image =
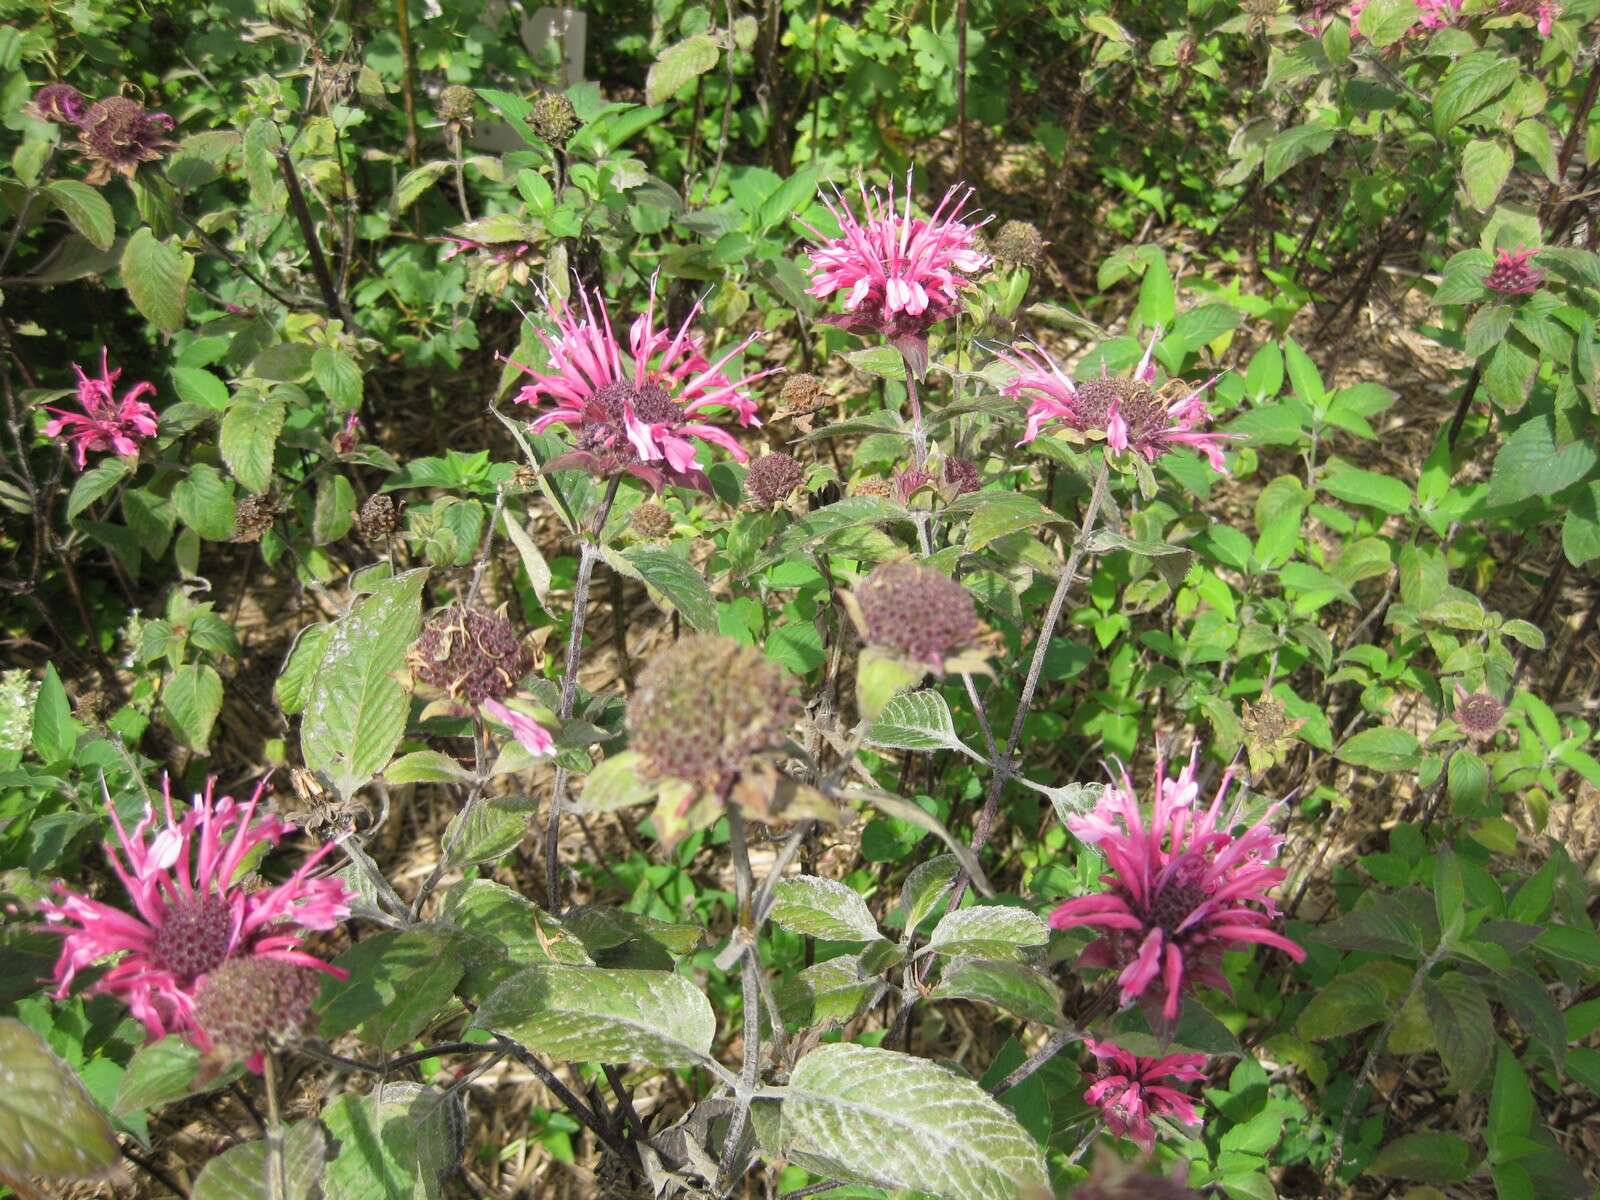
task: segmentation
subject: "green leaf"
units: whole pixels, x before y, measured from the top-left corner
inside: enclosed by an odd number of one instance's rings
[[[464,880],[448,890],[434,928],[447,936],[452,950],[468,968],[461,990],[480,999],[493,991],[498,984],[529,965],[554,962],[578,965],[590,965],[590,956],[574,930],[543,911],[519,893],[490,879]]]
[[[139,1112],[160,1107],[192,1094],[208,1092],[225,1085],[242,1073],[243,1067],[239,1065],[203,1080],[197,1078],[202,1058],[200,1050],[180,1035],[172,1034],[137,1050],[128,1064],[119,1082],[112,1113],[120,1118]]]
[[[321,346],[316,349],[311,358],[311,371],[319,387],[341,412],[352,412],[361,405],[364,389],[363,373],[357,362],[344,350],[329,346]]]
[[[546,601],[552,579],[551,570],[537,544],[511,511],[507,510],[503,512],[503,522],[507,533],[517,549],[532,589],[542,605]]]
[[[1370,951],[1415,959],[1431,945],[1421,918],[1424,912],[1429,923],[1434,919],[1432,900],[1425,895],[1413,892],[1383,895],[1315,930],[1309,935],[1311,940],[1346,949]]]
[[[1361,33],[1379,49],[1392,45],[1406,35],[1417,21],[1418,11],[1412,0],[1376,0],[1361,11],[1359,21]]]
[[[837,881],[810,875],[801,875],[784,878],[776,886],[769,916],[774,923],[792,932],[835,941],[873,941],[879,937],[877,923],[858,892]]]
[[[174,486],[172,493],[173,505],[180,519],[204,539],[217,542],[230,540],[234,536],[236,508],[233,483],[225,478],[215,467],[202,463],[190,467],[188,475]]]
[[[1137,315],[1140,322],[1147,327],[1159,326],[1170,327],[1176,318],[1176,293],[1173,279],[1163,255],[1155,253],[1148,258],[1147,265],[1141,284]]]
[[[403,175],[395,188],[394,205],[396,213],[403,213],[433,186],[453,165],[449,160],[440,160],[424,163]]]
[[[1441,137],[1463,119],[1496,98],[1515,82],[1521,69],[1515,60],[1503,58],[1494,50],[1482,50],[1465,55],[1453,64],[1434,91],[1432,122],[1435,135]]]
[[[1420,761],[1420,744],[1416,736],[1408,731],[1392,727],[1376,727],[1359,732],[1345,741],[1336,751],[1336,758],[1342,762],[1387,773],[1415,769]]]
[[[224,696],[223,683],[219,673],[208,664],[188,663],[177,668],[162,688],[161,696],[163,713],[169,726],[178,734],[189,748],[200,754],[206,754],[211,731],[220,712]]]
[[[1512,164],[1512,153],[1500,143],[1479,139],[1469,143],[1462,152],[1462,180],[1469,202],[1480,212],[1485,211],[1493,204],[1505,182]]]
[[[900,351],[891,346],[875,346],[846,352],[843,356],[855,369],[880,378],[902,380],[906,377],[905,363]]]
[[[1472,1152],[1466,1141],[1456,1135],[1443,1133],[1413,1133],[1402,1137],[1382,1148],[1367,1170],[1368,1174],[1427,1183],[1445,1184],[1462,1182],[1472,1175]]]
[[[1411,489],[1400,480],[1393,477],[1353,467],[1341,465],[1331,470],[1328,475],[1318,481],[1321,489],[1347,502],[1368,506],[1392,515],[1404,513],[1409,509],[1412,498]]]
[[[620,573],[646,583],[663,597],[694,630],[705,633],[717,633],[719,625],[716,603],[702,573],[685,558],[669,549],[652,545],[637,545],[620,554],[608,549],[603,552],[606,561]]]
[[[662,104],[677,94],[679,90],[716,65],[720,52],[716,39],[710,34],[702,33],[690,37],[663,50],[649,69],[646,80],[646,104],[653,106]]]
[[[629,750],[610,755],[589,774],[578,802],[574,807],[583,811],[606,812],[654,800],[659,787],[641,771],[642,759],[636,751]]]
[[[956,736],[952,717],[948,705],[940,692],[932,688],[896,695],[888,701],[864,735],[867,744],[885,748],[928,751],[942,749],[956,750],[975,758],[979,757]]]
[[[225,382],[208,370],[197,367],[180,367],[172,368],[170,373],[176,390],[181,400],[218,412],[226,411],[229,403],[229,391]]]
[[[480,797],[458,813],[450,822],[444,838],[445,862],[452,868],[495,861],[516,847],[527,833],[529,814],[525,802],[511,797]]]
[[[1018,492],[980,492],[970,494],[972,513],[966,533],[965,549],[975,551],[1007,535],[1062,519],[1031,496]]]
[[[1048,1026],[1058,1025],[1061,1021],[1062,995],[1058,986],[1038,969],[1024,964],[1007,961],[993,961],[964,956],[955,958],[945,965],[938,984],[930,995],[935,999],[964,999],[991,1004],[1026,1020]]]
[[[883,979],[863,968],[861,955],[841,955],[804,969],[788,979],[780,980],[774,987],[774,996],[784,1021],[794,1025],[826,1028],[851,1021],[880,1000],[887,986]]]
[[[45,195],[64,215],[81,236],[98,250],[105,251],[110,249],[115,238],[116,229],[113,211],[98,189],[81,181],[64,179],[51,181],[43,190]]]
[[[69,521],[73,520],[89,507],[116,487],[129,473],[128,463],[120,457],[113,456],[102,460],[94,466],[80,475],[69,496],[66,513]]]
[[[465,970],[442,935],[432,930],[413,929],[402,931],[385,931],[365,938],[336,958],[333,964],[349,972],[347,981],[330,979],[324,982],[320,1004],[319,1035],[330,1039],[355,1030],[364,1041],[387,1050],[414,1040],[444,1010]]]
[[[326,1106],[321,1117],[338,1150],[326,1168],[322,1200],[442,1200],[445,1179],[458,1166],[463,1148],[464,1117],[454,1097],[421,1084],[384,1082],[369,1096],[345,1092]]]
[[[1423,985],[1424,1003],[1441,1056],[1455,1086],[1464,1092],[1473,1090],[1493,1059],[1495,1040],[1492,1014],[1482,990],[1476,982],[1459,972],[1450,972],[1436,980],[1426,980]]]
[[[534,1051],[566,1060],[595,1063],[643,1062],[658,1067],[684,1067],[705,1065],[716,1031],[715,1017],[706,996],[684,977],[664,972],[547,964],[532,966],[505,981],[484,1001],[471,1025],[504,1033]]]
[[[16,1019],[0,1018],[0,1173],[14,1177],[39,1176],[60,1180],[87,1180],[105,1177],[120,1161],[120,1150],[112,1129],[77,1075],[37,1034]]]
[[[72,716],[70,701],[54,664],[48,662],[35,698],[30,727],[31,745],[45,764],[59,763],[70,759],[83,728]]]
[[[908,935],[934,910],[941,898],[946,895],[960,872],[960,864],[953,855],[940,855],[923,862],[911,871],[902,887],[900,901],[905,914],[905,926]]]
[[[184,326],[187,292],[194,265],[193,256],[182,250],[175,240],[170,243],[160,242],[148,228],[140,228],[128,241],[124,249],[120,267],[124,285],[137,309],[160,330],[170,334]]]
[[[222,420],[219,449],[235,478],[250,492],[259,493],[266,490],[273,478],[273,461],[277,440],[285,419],[286,406],[281,396],[271,393],[263,394],[250,389],[240,391],[234,398]]]
[[[302,754],[307,768],[328,773],[341,796],[347,798],[387,765],[404,732],[408,709],[405,691],[391,675],[400,669],[420,624],[420,597],[427,570],[421,567],[384,581],[349,614],[334,625],[323,654],[307,690],[301,729]]]
[[[315,545],[325,545],[346,536],[353,523],[356,506],[354,490],[349,480],[342,474],[322,475],[318,482],[313,515],[312,536]]]
[[[334,628],[333,624],[318,624],[304,627],[297,636],[284,667],[274,686],[274,695],[284,715],[293,715],[303,710],[309,697],[310,689]]]
[[[1489,1109],[1489,1143],[1492,1150],[1508,1136],[1525,1136],[1531,1129],[1535,1110],[1531,1089],[1525,1072],[1512,1051],[1502,1042],[1496,1047],[1496,1062]]]
[[[401,756],[388,765],[383,773],[385,782],[392,786],[410,783],[426,782],[431,783],[460,783],[473,781],[473,774],[447,755],[434,750],[420,750]]]
[[[1487,496],[1488,504],[1496,506],[1513,504],[1534,496],[1553,495],[1585,477],[1600,459],[1600,454],[1590,438],[1579,439],[1557,448],[1554,423],[1549,416],[1531,418],[1515,429],[1501,447],[1495,459]]]
[[[282,1129],[283,1187],[279,1183],[266,1140],[259,1140],[234,1146],[208,1161],[195,1180],[190,1193],[190,1200],[312,1200],[320,1195],[327,1148],[322,1126],[316,1120],[303,1120]]]
[[[1314,993],[1297,1020],[1295,1030],[1301,1037],[1313,1041],[1346,1035],[1387,1020],[1391,1013],[1389,995],[1377,972],[1358,970],[1348,974],[1339,975]]]
[[[843,1043],[820,1046],[798,1061],[780,1104],[759,1101],[753,1114],[764,1146],[806,1169],[842,1182],[912,1190],[951,1200],[1009,1200],[1050,1194],[1041,1150],[1012,1114],[967,1077],[923,1059],[887,1050]]]
[[[988,905],[979,905],[947,913],[934,927],[922,952],[959,956],[973,956],[997,960],[1018,960],[1029,956],[1048,941],[1049,931],[1043,919],[1028,909]]]
[[[1338,132],[1335,126],[1319,123],[1310,123],[1283,130],[1267,144],[1263,156],[1264,182],[1269,184],[1306,159],[1328,149]]]

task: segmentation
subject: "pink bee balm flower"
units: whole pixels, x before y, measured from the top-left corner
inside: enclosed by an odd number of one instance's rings
[[[1545,272],[1529,265],[1529,261],[1538,251],[1519,246],[1515,252],[1499,250],[1495,264],[1483,280],[1484,287],[1504,295],[1526,295],[1536,291],[1545,278]]]
[[[928,219],[911,215],[911,179],[909,173],[902,208],[896,212],[892,183],[885,198],[859,184],[865,220],[858,220],[840,193],[835,192],[836,203],[820,197],[840,225],[841,235],[830,238],[807,223],[806,227],[820,243],[809,251],[810,294],[823,300],[841,291],[846,293],[845,312],[823,320],[854,333],[877,333],[919,362],[925,360],[927,330],[957,311],[961,290],[971,285],[968,276],[984,269],[992,260],[976,246],[977,225],[963,220],[963,210],[974,190],[960,184],[951,187]]]
[[[667,482],[711,492],[708,480],[696,464],[696,441],[722,447],[742,464],[749,456],[726,430],[697,418],[715,409],[730,411],[741,426],[759,426],[755,403],[746,392],[750,384],[775,372],[773,368],[732,380],[724,368],[758,338],[754,333],[712,363],[704,352],[702,338],[690,330],[702,303],[696,303],[676,334],[655,327],[656,283],[653,277],[648,307],[629,329],[627,362],[602,296],[582,294],[582,317],[561,301],[554,309],[555,334],[537,331],[549,354],[549,371],[541,372],[516,364],[534,379],[515,396],[520,403],[537,404],[548,397],[556,406],[530,423],[535,433],[560,423],[576,433],[576,448],[546,466],[574,466],[604,477],[624,472],[640,478],[659,492]]]
[[[84,413],[75,413],[56,408],[46,408],[53,415],[43,430],[47,437],[65,437],[72,447],[75,464],[80,471],[85,468],[89,451],[111,450],[123,457],[137,455],[141,441],[157,433],[157,413],[141,397],[155,394],[154,384],[139,382],[117,399],[114,386],[122,373],[121,368],[110,370],[108,363],[108,349],[102,346],[102,368],[100,378],[90,378],[79,364],[72,364],[78,378],[77,401]]]
[[[1019,399],[1031,398],[1022,445],[1032,441],[1053,420],[1081,433],[1100,432],[1114,451],[1134,451],[1152,463],[1175,446],[1186,445],[1203,453],[1216,471],[1227,471],[1221,447],[1235,436],[1202,428],[1211,418],[1202,396],[1219,375],[1194,388],[1175,379],[1159,390],[1153,387],[1156,376],[1152,353],[1161,333],[1158,328],[1131,378],[1110,378],[1102,367],[1101,376],[1076,384],[1046,352],[1036,346],[1016,345],[999,357],[1019,373],[1001,388],[1002,393]]]
[[[1115,1135],[1128,1137],[1148,1153],[1153,1149],[1155,1139],[1151,1116],[1167,1116],[1191,1126],[1199,1123],[1199,1113],[1192,1097],[1158,1081],[1168,1079],[1188,1082],[1204,1080],[1205,1055],[1175,1054],[1157,1058],[1139,1057],[1109,1041],[1085,1040],[1085,1046],[1099,1061],[1095,1082],[1083,1093],[1084,1102],[1099,1108],[1108,1129]]]
[[[210,1040],[196,1017],[196,999],[208,977],[224,964],[246,959],[266,960],[346,978],[346,973],[300,948],[302,931],[330,929],[349,914],[349,894],[343,883],[333,878],[312,879],[309,873],[331,846],[313,853],[285,882],[273,887],[246,888],[239,879],[242,865],[257,846],[275,846],[294,827],[269,814],[256,817],[265,782],[244,805],[229,797],[213,799],[214,780],[181,818],[175,815],[168,789],[163,816],[150,809],[130,834],[110,809],[121,851],[107,842],[106,856],[129,896],[131,913],[56,885],[59,899],[40,904],[47,918],[65,937],[55,971],[57,999],[66,996],[78,971],[117,955],[117,959],[89,990],[121,997],[154,1040],[177,1031],[207,1049]]]
[[[1284,840],[1268,824],[1283,806],[1274,803],[1263,818],[1236,837],[1231,831],[1239,816],[1237,803],[1225,817],[1221,807],[1233,777],[1228,770],[1208,811],[1195,811],[1197,751],[1177,778],[1167,778],[1164,764],[1158,760],[1156,798],[1148,827],[1142,820],[1136,795],[1127,774],[1107,788],[1093,813],[1067,819],[1069,831],[1104,854],[1112,873],[1102,878],[1109,890],[1067,901],[1053,911],[1049,924],[1058,931],[1086,925],[1102,932],[1079,959],[1079,966],[1120,968],[1121,1004],[1132,1004],[1155,986],[1163,1021],[1176,1020],[1181,995],[1199,983],[1228,990],[1219,966],[1222,952],[1252,943],[1275,946],[1300,962],[1306,955],[1295,943],[1269,928],[1279,914],[1268,893],[1287,873],[1270,865]]]
[[[552,735],[545,727],[526,715],[510,708],[498,700],[490,698],[483,701],[480,708],[492,718],[509,729],[517,742],[532,755],[536,757],[552,756],[555,752],[555,743]]]

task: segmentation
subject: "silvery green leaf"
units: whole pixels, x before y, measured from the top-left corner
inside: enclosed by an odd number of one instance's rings
[[[910,1189],[948,1200],[1019,1200],[1050,1195],[1041,1150],[1011,1113],[970,1080],[931,1062],[898,1052],[849,1044],[821,1045],[798,1062],[779,1106],[760,1103],[757,1118],[763,1140],[796,1164],[832,1179],[890,1188]]]
[[[117,1140],[108,1122],[72,1068],[55,1054],[41,1037],[18,1020],[0,1018],[0,1173],[11,1176],[40,1176],[52,1179],[96,1179],[108,1174],[120,1160]]]
[[[992,1004],[1024,1019],[1048,1026],[1059,1024],[1061,1019],[1062,995],[1057,985],[1038,969],[1021,963],[958,957],[944,966],[939,983],[931,994],[934,999],[965,999]]]
[[[908,875],[902,888],[901,903],[906,915],[905,927],[908,932],[915,929],[934,909],[953,884],[960,871],[960,865],[953,855],[939,855],[921,864]]]
[[[662,1067],[706,1065],[716,1029],[715,1017],[706,996],[684,977],[664,972],[547,964],[530,967],[500,984],[479,1009],[471,1025],[509,1035],[533,1051],[572,1061],[608,1063],[641,1062]]]
[[[282,1188],[273,1177],[267,1140],[259,1140],[237,1145],[209,1161],[194,1182],[190,1200],[313,1200],[323,1176],[326,1152],[326,1139],[321,1126],[315,1120],[305,1120],[286,1127],[282,1130]]]
[[[1001,960],[1022,960],[1033,949],[1044,945],[1048,939],[1048,926],[1036,913],[1020,908],[996,906],[974,906],[946,914],[934,928],[923,951],[951,955],[965,955]]]
[[[462,1152],[464,1123],[457,1097],[414,1083],[386,1083],[368,1095],[343,1094],[324,1109],[323,1120],[339,1151],[328,1165],[323,1186],[323,1200],[440,1200],[443,1180],[457,1166]]]
[[[307,689],[307,701],[301,728],[302,755],[309,770],[327,772],[342,797],[348,798],[387,765],[403,734],[409,708],[405,691],[391,674],[400,669],[420,624],[420,595],[427,572],[423,567],[383,581],[346,616],[337,622],[326,637],[320,661]]]
[[[848,955],[833,958],[804,969],[792,978],[779,983],[774,990],[780,1013],[785,1021],[805,1028],[834,1026],[850,1021],[878,1002],[887,986],[882,978],[863,970],[862,955]]]
[[[871,941],[879,936],[876,922],[860,895],[844,884],[822,877],[801,875],[784,879],[777,884],[768,917],[775,923],[791,932],[838,941]]]
[[[172,1034],[141,1048],[133,1055],[119,1082],[112,1113],[123,1118],[132,1113],[159,1107],[192,1094],[210,1091],[226,1084],[243,1072],[242,1066],[236,1066],[218,1075],[197,1079],[201,1062],[201,1051],[180,1035]]]
[[[885,704],[876,719],[866,732],[865,739],[868,744],[891,749],[926,750],[953,749],[982,762],[982,757],[964,744],[956,735],[950,710],[943,696],[935,688],[897,694]]]

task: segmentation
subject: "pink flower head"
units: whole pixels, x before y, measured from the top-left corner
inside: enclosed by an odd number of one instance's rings
[[[360,428],[359,413],[353,410],[347,417],[344,426],[332,437],[332,447],[338,455],[347,455],[352,453],[360,446]]]
[[[1285,878],[1284,870],[1270,866],[1284,839],[1269,826],[1283,804],[1275,803],[1259,821],[1237,836],[1230,832],[1240,815],[1237,803],[1225,817],[1221,805],[1233,779],[1228,770],[1208,811],[1196,812],[1198,750],[1176,779],[1166,777],[1164,763],[1158,760],[1156,796],[1148,827],[1143,820],[1128,774],[1108,786],[1094,812],[1067,820],[1069,831],[1104,854],[1112,873],[1102,877],[1109,890],[1063,902],[1049,917],[1053,929],[1093,926],[1102,934],[1080,956],[1079,966],[1119,968],[1122,1005],[1141,999],[1154,984],[1163,1021],[1176,1020],[1181,995],[1199,983],[1228,990],[1219,966],[1222,953],[1252,942],[1277,947],[1299,962],[1306,956],[1297,945],[1269,927],[1279,914],[1268,892]]]
[[[1495,264],[1483,280],[1484,287],[1505,295],[1526,295],[1536,291],[1545,278],[1545,272],[1529,265],[1529,259],[1539,251],[1526,249],[1520,245],[1515,252],[1499,250]]]
[[[1173,1054],[1158,1058],[1140,1057],[1110,1042],[1086,1040],[1085,1046],[1099,1061],[1095,1082],[1082,1094],[1085,1102],[1099,1108],[1108,1129],[1115,1135],[1128,1137],[1148,1153],[1153,1149],[1155,1138],[1150,1116],[1167,1116],[1189,1126],[1199,1124],[1199,1113],[1192,1097],[1158,1081],[1168,1079],[1188,1082],[1204,1080],[1205,1055],[1195,1054]]]
[[[77,401],[84,413],[74,413],[55,408],[46,408],[53,415],[43,430],[47,438],[64,436],[71,444],[77,469],[84,470],[89,451],[111,450],[123,457],[137,455],[141,441],[157,433],[157,413],[141,397],[155,394],[154,384],[139,382],[117,399],[114,386],[123,371],[109,369],[107,348],[102,346],[102,368],[100,378],[90,378],[79,364],[72,364],[78,378]]]
[[[1216,471],[1227,471],[1221,446],[1235,436],[1202,428],[1211,418],[1202,396],[1220,375],[1194,387],[1175,380],[1158,390],[1152,386],[1157,378],[1152,355],[1161,332],[1157,329],[1131,378],[1108,377],[1103,364],[1100,377],[1077,383],[1040,347],[1018,344],[999,357],[1019,373],[1001,389],[1003,394],[1018,398],[1031,398],[1022,445],[1034,440],[1048,423],[1056,420],[1081,433],[1102,432],[1113,451],[1135,451],[1152,463],[1175,446],[1187,445],[1203,453]]]
[[[114,956],[120,956],[89,990],[120,996],[154,1041],[170,1032],[180,1032],[205,1049],[210,1040],[195,1018],[196,996],[208,975],[226,962],[251,957],[316,970],[344,979],[347,974],[300,948],[302,931],[330,929],[349,914],[349,894],[343,883],[333,878],[311,879],[310,872],[332,844],[315,851],[283,884],[249,889],[240,880],[243,865],[258,846],[276,846],[293,827],[271,814],[256,816],[265,781],[246,804],[213,795],[214,779],[179,819],[167,788],[163,815],[150,808],[130,835],[109,804],[121,852],[109,842],[104,847],[111,867],[129,896],[132,913],[55,885],[59,900],[42,902],[41,909],[65,937],[55,971],[57,999],[66,996],[78,971]]]
[[[534,757],[545,757],[555,755],[555,744],[552,735],[545,727],[526,715],[510,708],[498,700],[489,697],[481,705],[482,710],[495,720],[509,729],[516,741]]]
[[[845,313],[823,319],[853,333],[880,333],[904,352],[920,350],[925,359],[927,329],[956,312],[962,289],[971,285],[968,276],[982,270],[992,260],[976,246],[977,229],[985,222],[967,223],[962,213],[974,190],[961,184],[950,187],[928,219],[911,215],[912,182],[909,173],[903,203],[897,212],[892,182],[885,197],[858,183],[865,218],[859,221],[837,189],[832,202],[825,195],[820,198],[840,225],[840,236],[830,238],[807,223],[806,227],[819,242],[809,251],[810,294],[823,300],[840,291],[846,292]]]
[[[553,309],[556,332],[536,331],[550,356],[547,373],[515,364],[533,378],[514,398],[520,403],[537,404],[548,397],[555,407],[530,423],[536,434],[556,424],[566,425],[576,433],[576,447],[546,467],[574,466],[605,477],[622,471],[637,476],[659,492],[667,482],[711,492],[708,480],[697,465],[695,441],[722,447],[742,464],[749,456],[726,430],[699,418],[713,408],[731,411],[740,426],[759,426],[755,403],[746,392],[751,383],[775,372],[773,368],[732,380],[724,368],[759,336],[752,334],[712,363],[705,354],[701,337],[690,328],[702,305],[698,300],[676,333],[655,327],[656,279],[652,278],[649,305],[629,329],[627,363],[602,295],[581,293],[582,316],[560,301]]]

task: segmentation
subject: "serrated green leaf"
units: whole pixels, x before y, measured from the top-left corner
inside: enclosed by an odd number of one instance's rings
[[[341,796],[348,797],[387,765],[404,731],[408,708],[405,691],[391,675],[400,669],[420,624],[420,594],[427,572],[423,567],[386,580],[334,626],[306,693],[306,704],[301,726],[302,755],[308,768],[328,773]]]
[[[16,1019],[0,1018],[0,1172],[13,1177],[41,1176],[60,1180],[88,1180],[104,1177],[121,1161],[115,1134],[77,1075],[36,1033]]]
[[[281,1183],[271,1159],[267,1140],[259,1140],[237,1145],[210,1159],[196,1178],[190,1193],[190,1200],[311,1200],[321,1194],[319,1187],[323,1178],[327,1146],[322,1126],[316,1120],[305,1120],[285,1127],[281,1132],[282,1170]]]
[[[78,180],[57,179],[44,186],[44,194],[67,218],[80,235],[98,250],[105,251],[111,248],[116,234],[115,217],[110,206],[97,188]]]
[[[1049,1194],[1041,1149],[1010,1112],[970,1080],[932,1062],[891,1051],[845,1043],[820,1046],[801,1059],[793,1071],[780,1106],[761,1105],[757,1119],[763,1142],[796,1164],[832,1179],[890,1188],[906,1188],[951,1200],[1012,1200]]]
[[[972,956],[995,960],[1017,960],[1028,956],[1048,941],[1048,928],[1043,919],[1028,909],[990,905],[979,905],[948,913],[939,921],[930,934],[923,951],[954,956]]]
[[[895,695],[884,706],[864,735],[867,744],[890,749],[927,750],[949,749],[959,751],[975,758],[979,757],[956,736],[952,716],[944,697],[937,690],[929,688]]]
[[[666,548],[652,545],[637,545],[622,553],[608,550],[603,552],[607,562],[621,573],[646,583],[663,597],[693,629],[705,633],[716,633],[720,627],[716,604],[702,573],[686,559]]]
[[[222,680],[218,672],[208,664],[188,663],[177,668],[162,688],[161,697],[163,714],[168,724],[182,739],[189,748],[201,754],[207,753],[210,734],[221,709],[224,693]]]
[[[599,1063],[641,1062],[662,1068],[704,1065],[716,1032],[716,1020],[707,997],[684,978],[671,973],[551,964],[532,966],[501,983],[482,1004],[471,1025],[507,1034],[532,1050],[566,1060]]]
[[[175,332],[184,325],[187,293],[194,262],[192,255],[181,249],[178,244],[159,241],[148,228],[140,228],[128,241],[124,249],[120,267],[124,285],[138,310],[160,330],[169,333]]]
[[[1037,968],[1016,962],[987,960],[963,956],[951,960],[942,970],[939,982],[931,994],[933,999],[964,999],[991,1004],[1026,1020],[1048,1026],[1058,1025],[1061,1021],[1062,995],[1058,986]]]
[[[859,893],[839,881],[808,875],[787,877],[777,884],[768,918],[790,932],[837,941],[872,941],[879,937],[877,923]]]
[[[674,96],[679,90],[716,65],[720,52],[716,39],[709,34],[702,33],[694,35],[663,50],[649,69],[646,80],[646,104],[653,106],[663,104]]]
[[[209,541],[228,541],[234,536],[236,511],[233,482],[225,478],[215,467],[202,463],[191,467],[187,476],[175,485],[172,492],[172,501],[178,517],[199,536]]]
[[[1408,731],[1392,727],[1376,727],[1358,732],[1341,744],[1336,753],[1336,758],[1342,762],[1383,772],[1391,772],[1415,769],[1420,760],[1420,744],[1416,736]]]
[[[275,393],[260,394],[252,389],[242,391],[235,396],[222,421],[219,448],[235,478],[250,492],[259,493],[266,490],[273,478],[273,461],[277,440],[284,423],[286,408],[283,398]]]
[[[69,496],[67,506],[67,520],[73,520],[89,507],[116,487],[129,473],[128,463],[122,458],[114,456],[104,459],[80,475]]]

